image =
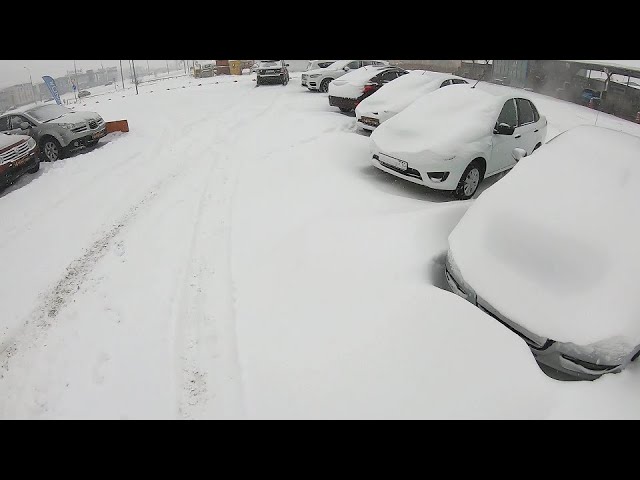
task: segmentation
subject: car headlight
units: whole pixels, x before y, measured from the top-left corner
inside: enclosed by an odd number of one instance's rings
[[[70,129],[74,128],[74,124],[66,123],[61,123],[63,124],[58,124],[61,128]]]
[[[36,146],[36,142],[35,139],[31,138],[28,139],[27,144],[30,149]]]
[[[317,78],[321,76],[321,74],[313,74],[308,77],[312,78]]]

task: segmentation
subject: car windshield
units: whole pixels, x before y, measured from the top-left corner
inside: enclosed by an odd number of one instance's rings
[[[490,16],[472,22],[426,13],[423,29],[392,21],[385,12],[402,9],[400,5],[359,5],[361,11],[378,11],[378,22],[368,22],[335,2],[294,10],[317,20],[283,16],[277,24],[248,16],[206,16],[204,7],[188,5],[189,21],[130,20],[130,9],[106,4],[120,19],[99,29],[93,25],[108,16],[84,13],[84,3],[60,7],[63,29],[43,19],[44,11],[24,5],[25,38],[16,40],[17,28],[5,17],[5,50],[34,56],[52,51],[57,55],[103,52],[118,44],[123,52],[173,41],[219,54],[243,41],[260,47],[270,39],[307,50],[332,38],[338,50],[315,52],[312,60],[0,60],[0,155],[0,419],[143,418],[190,419],[371,419],[640,418],[640,221],[640,60],[375,60],[322,60],[367,45],[380,51],[401,37],[394,54],[403,57],[410,45],[436,58],[458,37],[475,48],[479,36],[522,53],[523,38],[565,46],[538,19],[555,16],[555,9],[531,5],[529,16],[506,13],[513,26],[484,32]],[[599,15],[576,36],[552,31],[573,45],[597,43],[612,51],[622,29],[607,35],[608,16]],[[434,23],[444,25],[444,35],[426,35]],[[403,37],[407,30],[417,35],[413,44]]]
[[[52,120],[59,118],[66,114],[71,112],[71,110],[65,107],[58,105],[47,105],[39,107],[30,110],[26,112],[35,119],[41,122],[45,123]]]

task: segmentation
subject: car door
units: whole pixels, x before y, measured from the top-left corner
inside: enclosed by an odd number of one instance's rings
[[[529,154],[531,154],[537,142],[539,127],[536,120],[533,107],[529,100],[517,97],[516,102],[518,113],[518,127],[514,133],[517,141],[517,146],[524,149]]]
[[[32,124],[27,118],[21,115],[14,115],[9,116],[9,133],[14,134],[20,134],[29,135],[31,130]],[[30,128],[23,130],[20,125],[24,122],[29,124]]]
[[[517,147],[520,139],[516,139],[518,121],[516,103],[514,99],[510,99],[505,102],[496,122],[492,139],[492,152],[487,162],[487,174],[489,175],[503,169],[507,168],[515,163],[512,153],[513,149]],[[496,133],[495,127],[503,123],[515,128],[513,135],[505,135]]]
[[[4,117],[0,117],[0,132],[8,132],[9,128],[9,116],[2,116]]]

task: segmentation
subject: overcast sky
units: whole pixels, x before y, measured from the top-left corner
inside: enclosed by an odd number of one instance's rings
[[[34,83],[42,83],[42,76],[49,75],[55,78],[56,77],[65,75],[67,71],[73,71],[74,67],[74,60],[0,60],[0,89],[16,84],[29,82],[29,73],[26,68],[30,69]],[[105,68],[109,66],[119,66],[119,60],[77,60],[76,64],[78,68],[83,70],[100,68],[102,63]],[[165,60],[149,60],[149,65],[151,68],[158,67],[166,67]],[[147,64],[147,60],[135,60],[136,70],[137,72],[140,65],[144,71]],[[128,60],[123,60],[123,68],[127,71]]]
[[[29,82],[29,73],[25,67],[30,69],[34,83],[42,83],[42,75],[49,75],[55,78],[56,77],[65,75],[68,70],[73,72],[74,66],[74,60],[0,60],[0,89],[16,84]],[[101,62],[105,67],[110,66],[119,66],[119,60],[77,60],[76,64],[78,68],[83,70],[100,68]],[[610,62],[627,66],[640,67],[640,60],[608,60],[602,62]],[[149,64],[151,68],[158,67],[163,67],[166,65],[164,60],[149,60]],[[143,74],[147,64],[147,60],[136,60],[136,71],[139,64],[142,68]],[[123,61],[123,66],[126,73],[128,61]]]

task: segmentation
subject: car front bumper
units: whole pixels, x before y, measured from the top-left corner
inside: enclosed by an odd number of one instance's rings
[[[70,131],[62,135],[64,141],[63,147],[67,147],[72,149],[85,147],[94,141],[98,140],[106,135],[106,123],[103,123],[94,129],[88,129],[84,131],[75,133]]]
[[[361,99],[353,99],[333,96],[329,95],[329,105],[332,106],[351,111],[355,110]]]
[[[371,160],[374,166],[383,171],[403,179],[429,188],[438,190],[451,191],[455,190],[465,167],[461,167],[457,162],[441,162],[430,164],[432,165],[422,163],[418,166],[416,162],[406,161],[407,169],[398,168],[394,166],[398,161],[402,162],[403,160],[386,154],[378,150],[373,150]],[[442,174],[439,179],[437,175]]]
[[[39,154],[39,150],[37,146],[34,146],[27,154],[20,158],[0,165],[0,188],[3,188],[11,184],[28,171],[34,168],[40,161]]]
[[[464,280],[455,265],[449,252],[446,257],[445,264],[445,278],[452,292],[465,299],[496,320],[523,339],[530,349],[535,359],[547,375],[553,378],[561,380],[594,380],[607,373],[619,373],[624,365],[599,365],[592,363],[593,359],[581,358],[579,351],[580,347],[571,343],[557,342],[548,338],[537,335],[504,316],[476,293]]]

